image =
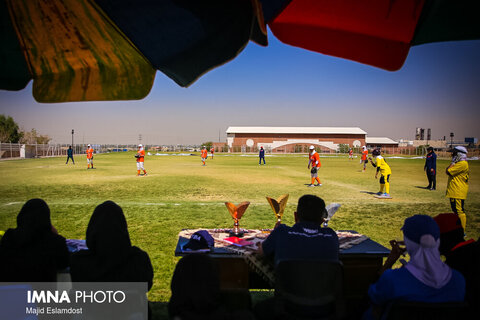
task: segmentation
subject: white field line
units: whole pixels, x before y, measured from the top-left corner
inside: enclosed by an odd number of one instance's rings
[[[181,203],[169,202],[158,202],[154,203],[150,202],[130,202],[118,201],[117,204],[121,206],[130,206],[134,205],[145,206],[180,206],[185,205]],[[48,204],[49,206],[64,205],[90,205],[101,204],[96,201],[86,202],[88,201],[70,202],[63,202],[49,201]],[[212,206],[225,206],[224,202],[191,202],[187,205]],[[2,206],[23,205],[23,202],[10,202],[1,204]],[[265,206],[270,204],[266,203],[251,203],[251,205],[260,206]]]

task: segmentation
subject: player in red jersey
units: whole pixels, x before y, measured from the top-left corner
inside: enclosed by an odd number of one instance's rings
[[[87,169],[93,169],[93,158],[94,150],[89,143],[87,146],[86,155],[87,153]]]
[[[363,145],[362,150],[362,154],[360,163],[363,163],[363,172],[367,171],[366,170],[366,168],[368,161],[368,151],[365,145],[364,147]]]
[[[319,155],[315,150],[315,148],[312,144],[309,149],[310,149],[309,158],[308,168],[310,169],[310,166],[312,166],[311,173],[311,183],[308,187],[320,186],[322,185],[320,180],[318,177],[318,170],[321,166]],[[317,184],[314,184],[315,180],[317,181]]]
[[[144,168],[144,163],[145,151],[142,144],[139,144],[137,154],[135,155],[137,166],[137,176],[141,176],[140,175],[141,170],[143,170],[143,175],[146,176],[147,174],[145,169]]]
[[[208,152],[205,146],[202,146],[201,155],[201,157],[203,165],[204,167],[206,164],[206,160],[208,156]]]

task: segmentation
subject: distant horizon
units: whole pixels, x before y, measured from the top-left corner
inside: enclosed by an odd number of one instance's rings
[[[454,141],[463,141],[465,137],[480,138],[480,89],[480,40],[432,43],[412,47],[401,70],[391,72],[343,59],[317,53],[283,44],[269,32],[269,44],[266,48],[251,43],[233,60],[205,74],[188,88],[182,88],[162,73],[158,71],[151,91],[143,100],[57,103],[37,103],[32,96],[32,81],[21,91],[0,91],[0,114],[11,116],[26,131],[35,128],[39,134],[49,135],[54,143],[71,143],[71,130],[75,129],[75,140],[81,143],[126,144],[138,143],[140,133],[144,144],[183,145],[198,145],[208,141],[226,141],[226,129],[230,126],[359,127],[372,137],[414,140],[416,127],[431,128],[432,140],[449,139],[450,131],[455,134]]]
[[[179,144],[181,143],[145,142],[149,140],[146,136],[142,134],[142,139],[139,141],[137,135],[137,141],[123,142],[118,142],[86,141],[84,135],[80,136],[75,130],[74,139],[74,145],[81,145],[91,144],[102,145],[136,145],[140,143],[147,145],[170,146],[180,145],[183,146],[199,146],[207,142],[217,143],[222,142],[227,143],[226,134],[226,130],[220,135],[225,137],[219,141],[218,140],[207,140],[199,142],[187,143]],[[376,135],[368,135],[367,131],[366,137],[374,138],[384,137],[389,138],[397,142],[402,141],[415,141],[415,131],[413,134],[413,138],[394,138],[386,136]],[[61,144],[70,145],[72,140],[71,129],[70,134],[68,139],[61,141],[52,138],[49,144]],[[424,139],[421,141],[446,141],[451,142],[449,134],[439,138]],[[453,143],[465,143],[465,138],[478,138],[476,137],[466,136],[460,139],[454,135]],[[321,128],[359,128],[363,130],[362,127],[349,127],[329,126]],[[280,127],[278,126],[259,126],[254,127]],[[428,128],[423,128],[425,131],[425,138],[427,134],[426,132]],[[289,128],[294,126],[281,126],[284,127]],[[36,131],[41,135],[45,133]],[[251,127],[249,126],[236,126],[239,127]],[[308,126],[308,128],[315,128],[317,127],[312,127]],[[302,127],[300,126],[295,126],[295,128]],[[81,138],[82,142],[77,141]],[[4,144],[9,142],[0,142]],[[88,139],[92,141],[96,139]]]

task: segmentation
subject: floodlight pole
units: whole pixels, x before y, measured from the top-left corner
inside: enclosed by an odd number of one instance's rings
[[[73,128],[71,132],[72,136],[72,150],[74,147],[74,130]]]
[[[451,150],[453,147],[453,141],[454,133],[452,132],[450,133],[451,143]]]

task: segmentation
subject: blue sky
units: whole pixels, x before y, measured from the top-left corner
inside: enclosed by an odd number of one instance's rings
[[[362,128],[371,136],[413,139],[416,127],[432,128],[432,139],[444,138],[454,131],[456,141],[467,137],[480,137],[480,41],[443,42],[412,47],[404,65],[399,71],[391,72],[339,58],[324,55],[282,44],[269,32],[269,46],[265,48],[251,43],[233,60],[207,73],[188,88],[182,88],[158,71],[152,91],[145,99],[138,101],[91,102],[42,104],[33,101],[31,83],[23,90],[18,92],[0,91],[0,113],[12,116],[21,127],[27,130],[35,127],[40,133],[50,135],[54,142],[69,143],[71,129],[75,129],[77,143],[136,143],[140,133],[144,144],[199,144],[206,141],[213,141],[224,140],[227,126],[353,126]]]

